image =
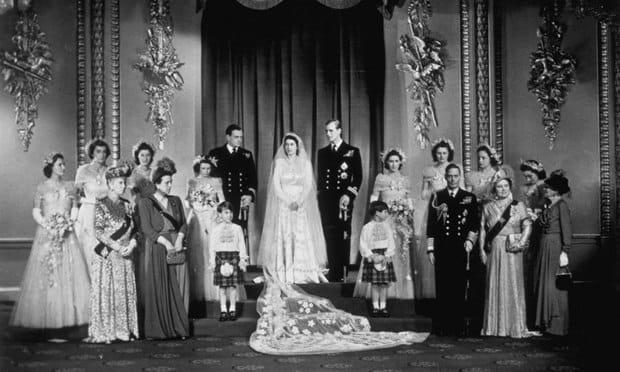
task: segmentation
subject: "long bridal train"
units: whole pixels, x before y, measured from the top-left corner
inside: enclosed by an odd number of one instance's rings
[[[372,332],[368,318],[354,315],[338,309],[327,299],[308,294],[295,285],[280,280],[264,269],[265,281],[263,290],[257,302],[257,310],[260,316],[256,330],[250,337],[250,347],[257,352],[273,355],[303,355],[370,350],[388,348],[400,345],[424,342],[430,333],[424,332]]]

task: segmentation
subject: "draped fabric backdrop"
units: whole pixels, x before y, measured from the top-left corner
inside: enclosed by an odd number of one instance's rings
[[[361,149],[364,173],[364,181],[361,192],[356,201],[353,222],[351,260],[357,259],[359,231],[365,220],[369,189],[379,169],[378,155],[383,142],[384,47],[382,18],[372,0],[355,1],[350,8],[338,9],[330,8],[314,0],[288,0],[266,10],[254,10],[230,0],[209,0],[204,4],[202,33],[203,55],[202,85],[203,97],[203,152],[225,143],[225,128],[232,123],[240,124],[244,131],[244,146],[253,152],[257,163],[259,183],[258,196],[249,225],[250,232],[251,258],[254,263],[262,229],[270,163],[285,132],[293,131],[303,138],[316,170],[317,150],[327,144],[323,124],[330,118],[338,118],[342,123],[344,140]]]

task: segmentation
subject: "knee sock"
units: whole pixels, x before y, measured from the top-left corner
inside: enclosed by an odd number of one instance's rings
[[[227,308],[226,304],[227,298],[226,294],[226,290],[225,288],[221,288],[219,289],[220,295],[220,308],[221,312],[227,312]]]
[[[236,311],[236,304],[237,294],[236,287],[230,287],[229,290],[229,296],[230,304],[229,311]]]

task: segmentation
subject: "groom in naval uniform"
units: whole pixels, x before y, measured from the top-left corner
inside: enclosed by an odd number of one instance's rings
[[[226,128],[226,135],[227,143],[220,147],[211,150],[208,154],[208,159],[212,161],[216,168],[216,175],[221,177],[224,196],[226,200],[233,204],[233,222],[242,226],[247,240],[247,225],[250,203],[255,200],[257,185],[257,175],[255,163],[251,151],[241,147],[243,136],[242,128],[236,124],[232,124]]]
[[[362,181],[362,169],[361,158],[359,149],[346,143],[342,139],[342,129],[341,124],[338,120],[332,119],[325,123],[325,131],[329,144],[318,151],[318,183],[317,181],[319,207],[325,236],[329,270],[327,278],[331,281],[342,281],[344,277],[344,266],[348,265],[350,250],[351,220],[354,200],[358,194]]]
[[[434,264],[436,285],[436,307],[433,322],[434,332],[440,335],[462,335],[464,330],[467,282],[467,270],[469,262],[469,256],[477,253],[471,252],[475,244],[479,227],[478,207],[475,195],[460,188],[459,183],[461,172],[457,165],[451,164],[446,167],[445,176],[448,186],[431,197],[427,223],[427,251],[430,261]]]

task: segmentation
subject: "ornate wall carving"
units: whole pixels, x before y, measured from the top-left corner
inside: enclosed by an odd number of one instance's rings
[[[610,236],[612,215],[611,206],[611,161],[610,154],[611,150],[610,135],[610,101],[609,90],[611,65],[610,64],[610,55],[609,47],[610,43],[609,34],[609,24],[602,22],[598,22],[598,29],[599,91],[599,128],[600,150],[600,190],[601,236],[604,237]]]
[[[111,83],[111,142],[112,160],[120,160],[120,0],[112,0],[111,3],[111,63],[110,67]]]
[[[470,9],[469,0],[460,0],[460,24],[461,46],[461,99],[462,121],[462,151],[463,157],[462,161],[465,172],[470,172],[472,163],[471,158],[472,145],[471,134],[471,75],[469,62],[471,57],[470,48]]]
[[[104,23],[105,5],[104,0],[92,0],[91,5],[91,93],[93,137],[100,138],[104,138],[105,134],[105,75],[104,52]]]
[[[489,95],[489,48],[488,25],[488,0],[475,0],[476,12],[476,74],[477,120],[478,144],[490,142]]]
[[[495,114],[495,121],[494,125],[495,131],[495,141],[494,146],[501,158],[504,159],[503,148],[503,71],[502,66],[503,60],[502,47],[503,10],[501,1],[494,1],[493,18],[493,33],[494,37],[493,41],[494,55],[494,86],[495,104],[494,108]]]
[[[77,161],[80,166],[88,161],[84,148],[86,144],[86,120],[87,122],[86,111],[87,100],[86,91],[86,62],[86,15],[85,0],[76,0],[76,15],[77,19],[76,36],[77,79]]]

